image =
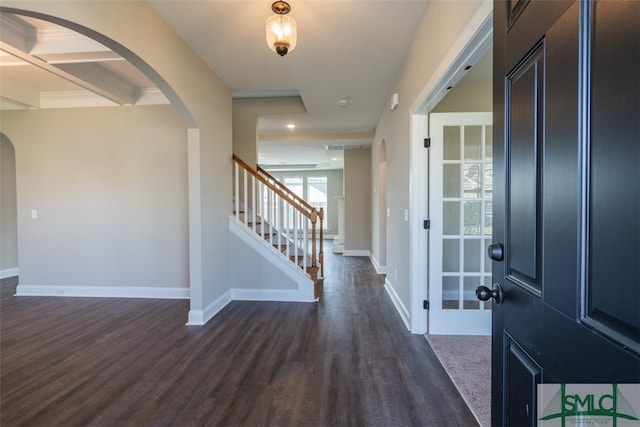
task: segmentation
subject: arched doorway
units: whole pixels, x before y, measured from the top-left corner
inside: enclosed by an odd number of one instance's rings
[[[0,252],[2,256],[0,258],[0,279],[18,276],[18,249],[17,226],[17,209],[16,176],[15,148],[9,138],[0,132],[0,185]]]
[[[212,197],[231,198],[230,172],[231,136],[230,101],[229,89],[197,57],[186,55],[188,48],[164,22],[159,20],[146,3],[129,2],[85,3],[71,6],[64,3],[26,3],[9,1],[0,6],[0,11],[45,20],[71,29],[105,45],[124,58],[145,74],[167,98],[183,122],[182,134],[184,138],[188,171],[185,175],[187,189],[182,204],[188,212],[187,248],[181,256],[188,264],[188,277],[178,290],[181,296],[191,300],[189,324],[203,324],[215,314],[215,309],[204,310],[208,307],[216,307],[212,302],[228,290],[226,250],[219,233],[203,232],[226,226],[227,206],[223,203],[213,204]],[[133,22],[144,22],[149,33],[163,43],[152,43],[121,23],[124,15]],[[26,274],[27,262],[21,253],[22,274]],[[56,269],[68,271],[72,270],[52,264]],[[128,291],[136,286],[118,287]],[[31,262],[29,271],[38,271]],[[206,164],[210,169],[202,170],[200,164]],[[211,260],[206,266],[202,259]]]

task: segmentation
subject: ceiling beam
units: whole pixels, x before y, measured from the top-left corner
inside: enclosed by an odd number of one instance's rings
[[[13,88],[7,89],[7,87],[3,85],[2,89],[2,93],[0,97],[0,110],[5,109],[19,109],[40,108],[40,97],[38,92],[30,91],[14,90]]]
[[[122,88],[112,86],[105,88],[99,86],[93,82],[88,81],[58,67],[54,66],[15,47],[4,41],[0,41],[0,49],[25,61],[39,68],[49,72],[61,78],[77,85],[94,93],[112,101],[117,104],[124,105],[134,104],[136,97],[134,94],[122,94]]]
[[[123,103],[133,105],[138,100],[141,90],[133,84],[110,71],[99,63],[91,62],[85,62],[83,63],[72,63],[56,64],[55,67],[82,80],[102,89],[124,101]]]
[[[0,16],[0,28],[2,28],[2,40],[8,43],[23,52],[28,52],[32,49],[36,42],[36,29],[15,15],[2,13]]]

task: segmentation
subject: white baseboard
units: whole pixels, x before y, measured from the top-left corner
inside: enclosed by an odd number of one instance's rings
[[[17,276],[19,275],[18,267],[14,267],[16,268],[11,268],[3,270],[0,270],[0,279]]]
[[[190,289],[187,287],[142,287],[76,286],[35,285],[19,284],[16,289],[16,296],[46,296],[69,297],[95,297],[118,298],[140,298],[163,299],[190,299]]]
[[[283,290],[281,289],[250,289],[232,288],[210,304],[203,310],[189,310],[187,325],[204,325],[209,321],[225,307],[233,301],[267,301],[290,302],[314,302],[313,295],[305,295],[296,289]]]
[[[409,312],[404,305],[397,294],[391,283],[388,279],[385,279],[385,285],[384,287],[391,300],[404,323],[407,329],[410,330],[410,316]]]
[[[310,299],[302,297],[297,289],[245,289],[235,288],[231,290],[233,300],[246,301],[272,301],[295,302],[314,302],[313,298]]]
[[[232,301],[231,297],[232,293],[230,289],[228,291],[208,305],[204,310],[189,310],[187,325],[195,325],[199,326],[204,325]]]
[[[379,274],[386,274],[387,272],[387,267],[385,266],[380,266],[377,260],[373,254],[369,254],[371,255],[369,257],[378,275]]]
[[[343,256],[366,256],[366,257],[370,256],[370,251],[368,250],[347,250],[345,249],[343,253]]]

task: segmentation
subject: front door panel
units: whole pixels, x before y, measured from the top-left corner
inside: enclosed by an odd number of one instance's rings
[[[507,418],[509,425],[536,425],[536,407],[537,403],[536,394],[536,387],[540,380],[541,369],[538,365],[511,337],[507,335],[505,345],[507,357],[505,362],[508,375],[506,379],[507,387],[511,392],[508,397],[507,408]]]
[[[502,303],[493,306],[492,315],[492,425],[535,425],[540,422],[536,396],[537,384],[640,383],[640,21],[640,2],[613,0],[585,1],[528,1],[495,1],[494,6],[494,128],[502,130],[494,132],[494,242],[504,245],[504,258],[492,262],[493,282],[503,287]]]
[[[542,145],[542,114],[544,87],[544,44],[540,44],[507,78],[507,109],[511,124],[509,137],[508,166],[509,174],[507,235],[509,250],[507,273],[513,282],[525,287],[539,295],[541,290],[540,275],[540,202],[540,156]]]
[[[622,2],[616,7],[610,7],[609,2],[599,2],[594,5],[593,22],[593,45],[601,48],[596,50],[591,60],[593,72],[592,117],[592,129],[589,156],[589,222],[590,244],[588,250],[588,302],[587,317],[595,326],[630,339],[639,335],[640,319],[639,309],[640,287],[629,285],[640,283],[640,241],[639,237],[640,194],[637,190],[640,174],[638,163],[640,152],[637,136],[639,132],[640,120],[638,116],[637,95],[640,91],[640,69],[637,58],[621,62],[618,58],[626,56],[628,51],[640,51],[640,39],[638,25],[638,7],[631,2]],[[611,186],[611,182],[636,184]],[[614,38],[609,28],[617,28]],[[621,209],[610,209],[618,205]]]

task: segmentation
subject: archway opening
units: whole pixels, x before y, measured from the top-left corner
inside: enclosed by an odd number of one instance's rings
[[[0,279],[12,278],[17,276],[19,264],[18,253],[17,220],[16,164],[15,147],[11,141],[5,134],[0,132],[0,231],[0,252],[2,255],[0,258]]]
[[[6,113],[6,130],[23,159],[37,160],[38,167],[21,168],[19,161],[15,169],[20,183],[16,188],[20,224],[25,225],[16,239],[20,247],[22,267],[21,276],[30,276],[17,287],[21,295],[62,295],[144,297],[186,299],[202,293],[193,292],[190,274],[193,261],[200,249],[192,243],[190,229],[199,217],[200,209],[192,209],[191,199],[200,177],[189,172],[194,164],[199,166],[200,137],[195,119],[165,79],[136,53],[112,39],[78,23],[38,12],[1,7],[3,19],[8,15],[32,25],[38,20],[66,31],[75,32],[106,47],[100,52],[115,62],[139,70],[165,98],[163,102],[127,103],[128,98],[119,91],[123,86],[105,84],[94,91],[96,76],[85,76],[67,63],[56,67],[43,60],[30,59],[35,56],[28,46],[21,50],[3,43],[19,59],[44,73],[49,73],[114,102],[107,105],[83,105],[59,107],[22,105],[24,112],[17,108]],[[47,154],[37,155],[38,147],[27,147],[33,140],[47,146]],[[55,241],[65,246],[47,253],[39,248],[56,245]],[[58,191],[46,191],[34,183],[39,180]],[[159,271],[158,265],[177,265],[170,272]],[[45,229],[46,233],[33,233],[36,228]],[[35,171],[39,176],[30,178],[26,175]],[[35,120],[48,125],[31,125]],[[46,243],[37,241],[46,234]],[[48,280],[40,280],[46,273]],[[63,142],[64,148],[56,145]]]

